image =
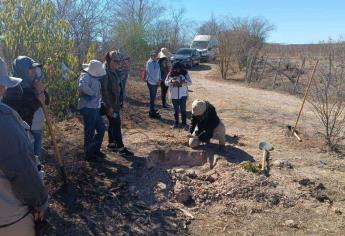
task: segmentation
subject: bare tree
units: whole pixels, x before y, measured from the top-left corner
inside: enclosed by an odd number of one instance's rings
[[[55,16],[59,19],[63,19],[67,21],[69,25],[69,35],[70,39],[74,41],[76,53],[81,63],[84,59],[91,45],[96,42],[101,43],[104,41],[104,37],[109,33],[110,29],[109,24],[111,18],[109,14],[109,9],[110,3],[108,0],[104,1],[92,0],[75,1],[71,0],[53,0],[56,6],[57,16]]]
[[[214,15],[212,13],[210,20],[209,20],[204,23],[198,28],[197,33],[203,35],[218,35],[221,28],[222,28],[220,24]]]
[[[319,119],[322,125],[323,129],[322,133],[325,139],[326,145],[334,152],[337,148],[337,144],[343,140],[344,140],[345,116],[345,78],[343,70],[336,70],[336,64],[339,64],[343,68],[345,64],[343,59],[335,56],[337,52],[341,48],[337,48],[335,44],[329,53],[328,63],[324,63],[319,70],[317,79],[313,85],[312,94],[308,100],[314,109],[314,113]],[[344,54],[344,47],[342,51]],[[326,46],[330,49],[329,45]]]

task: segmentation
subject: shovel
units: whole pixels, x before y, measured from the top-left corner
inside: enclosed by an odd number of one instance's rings
[[[263,153],[261,165],[261,171],[268,175],[268,167],[267,162],[269,157],[270,151],[274,150],[273,149],[273,145],[269,143],[265,142],[261,142],[259,145],[259,149],[263,151]],[[266,167],[267,165],[267,169]]]
[[[68,207],[72,207],[75,205],[77,197],[77,192],[76,187],[72,185],[67,177],[63,161],[61,157],[60,151],[56,141],[55,135],[48,111],[46,105],[42,103],[42,107],[46,121],[48,128],[49,133],[51,137],[53,143],[55,155],[54,155],[59,167],[59,172],[63,180],[63,184],[59,192],[61,193]]]

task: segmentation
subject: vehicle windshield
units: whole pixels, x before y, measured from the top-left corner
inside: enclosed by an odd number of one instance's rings
[[[202,49],[206,49],[208,46],[208,41],[193,41],[192,46],[193,48]]]
[[[193,51],[194,50],[188,49],[181,49],[177,50],[176,54],[183,55],[191,55]]]

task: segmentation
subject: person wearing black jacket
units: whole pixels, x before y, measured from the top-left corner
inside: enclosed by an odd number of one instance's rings
[[[224,149],[225,145],[225,127],[223,123],[219,118],[216,111],[215,107],[213,105],[206,101],[199,100],[195,100],[192,104],[192,114],[190,130],[191,136],[189,140],[189,146],[192,148],[197,148],[202,143],[209,143],[211,139],[215,139],[219,140],[220,149]]]
[[[23,79],[23,81],[18,85],[16,87],[7,89],[2,101],[13,109],[18,112],[21,118],[31,127],[33,120],[35,112],[40,108],[42,103],[48,104],[49,100],[48,95],[43,86],[42,82],[37,81],[36,70],[42,66],[31,58],[24,56],[20,56],[14,60],[13,65],[13,75]]]

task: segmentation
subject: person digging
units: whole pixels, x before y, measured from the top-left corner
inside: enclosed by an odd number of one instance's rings
[[[192,114],[190,130],[191,135],[189,141],[189,145],[192,149],[199,147],[203,143],[209,143],[211,139],[219,140],[219,148],[221,151],[225,150],[225,135],[226,131],[223,123],[218,116],[215,107],[207,101],[199,100],[195,100],[192,104]]]

